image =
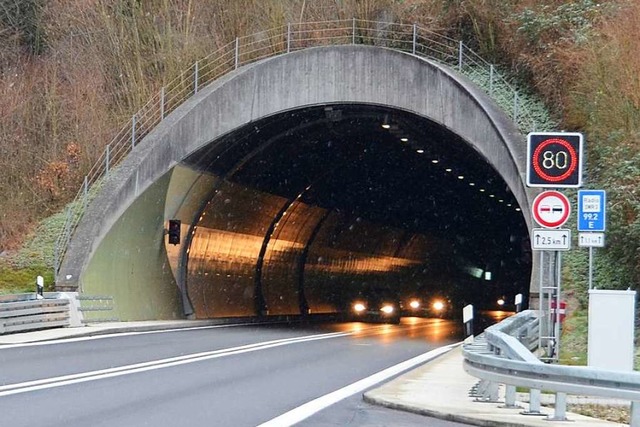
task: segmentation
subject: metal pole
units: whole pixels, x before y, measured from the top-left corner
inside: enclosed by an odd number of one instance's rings
[[[88,176],[85,175],[83,185],[83,211],[86,210],[88,200]]]
[[[355,40],[356,26],[356,17],[352,18],[352,44],[355,44]]]
[[[544,314],[544,292],[543,288],[544,276],[544,267],[543,269],[544,261],[544,251],[540,251],[539,280],[539,290],[540,318],[543,324],[539,333],[539,339],[538,348],[544,348],[542,341],[542,336],[548,336],[548,330],[546,317]]]
[[[110,167],[110,145],[108,145],[106,146],[105,155],[105,176],[108,175]]]
[[[160,115],[162,121],[164,119],[165,109],[165,88],[164,85],[161,89],[160,98]]]
[[[458,70],[461,71],[462,71],[463,56],[463,42],[461,41],[459,41],[459,46],[458,65]]]
[[[562,260],[562,252],[558,251],[557,256],[556,274],[557,286],[555,300],[555,313],[554,344],[554,355],[556,360],[560,359],[559,358],[560,338],[560,320],[561,314],[560,310],[561,294],[561,282]]]
[[[235,42],[235,60],[234,69],[236,69],[238,68],[239,60],[239,38],[236,37]]]
[[[516,121],[517,121],[518,113],[518,95],[516,91],[514,91],[514,95],[513,112],[513,120]]]
[[[199,63],[197,60],[194,65],[194,93],[195,95],[198,91],[199,71]]]
[[[494,66],[492,63],[490,66],[489,85],[489,94],[491,97],[493,93],[493,89],[494,71]]]
[[[291,43],[291,25],[289,22],[287,25],[287,53],[290,53]]]
[[[415,24],[413,24],[413,37],[412,52],[415,56],[416,52],[417,32],[417,25]]]
[[[131,137],[132,149],[135,148],[136,136],[136,117],[135,113],[132,117],[132,128]]]
[[[589,290],[593,290],[593,247],[589,246],[589,261],[588,280]]]

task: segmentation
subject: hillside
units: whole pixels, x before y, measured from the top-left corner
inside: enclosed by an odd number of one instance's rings
[[[60,211],[78,190],[85,174],[123,123],[161,87],[200,58],[236,37],[295,22],[357,18],[419,24],[463,41],[488,60],[506,70],[537,94],[561,123],[562,129],[584,132],[587,143],[587,187],[607,189],[610,207],[606,249],[598,252],[596,283],[615,288],[636,287],[640,282],[640,84],[640,38],[640,4],[631,0],[618,0],[602,4],[589,0],[579,0],[569,3],[558,0],[312,0],[186,0],[145,2],[134,0],[24,0],[20,2],[2,1],[0,16],[0,181],[0,262],[28,265],[29,260],[50,269],[50,254],[28,257],[33,250],[24,247],[41,221]],[[585,253],[575,251],[567,264],[568,290],[575,290],[578,302],[584,302]],[[22,247],[20,262],[15,254]]]

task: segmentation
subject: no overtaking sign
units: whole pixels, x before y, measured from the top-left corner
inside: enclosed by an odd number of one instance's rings
[[[533,218],[540,226],[547,228],[555,228],[560,227],[565,224],[569,217],[571,211],[569,199],[563,194],[557,191],[550,190],[540,193],[534,200],[532,211]]]

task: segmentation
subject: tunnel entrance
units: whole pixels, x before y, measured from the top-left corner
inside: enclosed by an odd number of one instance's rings
[[[494,308],[498,297],[512,302],[515,294],[522,293],[527,301],[531,270],[528,230],[519,205],[506,183],[483,156],[466,141],[438,123],[406,111],[368,104],[328,104],[286,111],[250,123],[214,141],[184,159],[179,166],[200,175],[207,184],[193,224],[189,226],[182,258],[183,293],[197,318],[344,312],[356,296],[380,288],[391,289],[399,298],[444,296],[460,307],[469,302],[480,308]]]

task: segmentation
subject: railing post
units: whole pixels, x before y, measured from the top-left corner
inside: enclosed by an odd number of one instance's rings
[[[413,27],[413,33],[412,48],[412,52],[415,56],[416,52],[417,32],[417,26],[414,22]]]
[[[83,185],[83,211],[85,211],[87,206],[88,200],[88,177],[89,176],[85,175]]]
[[[494,66],[492,63],[490,66],[489,85],[489,95],[492,96],[493,94],[493,90],[494,72]]]
[[[165,109],[165,88],[164,85],[161,89],[160,98],[160,115],[162,121],[164,119]]]
[[[356,17],[352,18],[352,44],[356,45],[355,44],[355,42],[356,26]]]
[[[110,145],[109,143],[106,147],[105,152],[105,176],[108,175],[110,167]]]
[[[291,43],[291,25],[289,22],[287,25],[287,53],[290,53]]]
[[[234,69],[237,69],[239,64],[239,39],[240,38],[236,37],[235,42],[235,60]]]
[[[461,73],[462,70],[463,62],[463,46],[464,46],[462,41],[459,41],[458,63],[458,69]]]
[[[517,91],[514,91],[513,110],[513,121],[517,123],[518,113],[518,96]]]
[[[198,91],[199,69],[199,63],[197,60],[194,65],[194,93],[195,95]]]
[[[132,117],[132,122],[131,139],[132,149],[135,148],[136,138],[136,117],[135,113]]]

